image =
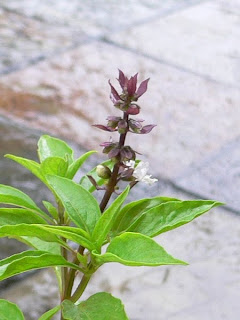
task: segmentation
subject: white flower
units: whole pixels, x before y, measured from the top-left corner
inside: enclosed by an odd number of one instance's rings
[[[135,164],[135,161],[134,160],[130,160],[123,163],[130,168],[134,168]]]
[[[147,175],[147,173],[149,168],[149,164],[150,163],[141,161],[136,167],[134,170],[133,175],[134,178],[135,176],[136,181],[141,181],[149,185],[151,185],[157,181],[159,180],[151,177],[151,175]],[[129,168],[134,168],[135,166],[135,161],[131,160],[125,163]]]

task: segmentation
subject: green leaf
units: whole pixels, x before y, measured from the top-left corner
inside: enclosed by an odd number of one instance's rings
[[[8,225],[25,224],[46,224],[45,220],[34,213],[33,212],[26,209],[18,208],[0,208],[0,226]]]
[[[31,172],[45,184],[47,183],[45,178],[42,173],[41,170],[40,164],[32,160],[27,159],[20,157],[15,156],[10,154],[8,154],[4,156],[20,164],[30,171]]]
[[[76,173],[83,164],[88,158],[91,155],[97,152],[93,150],[86,153],[81,156],[70,165],[68,169],[66,177],[69,179],[73,179]]]
[[[96,170],[97,166],[87,173],[87,175],[83,176],[80,181],[80,185],[88,191],[92,193],[92,192],[96,190],[96,189],[90,181],[88,177],[87,177],[88,175],[92,176],[99,186],[103,185],[106,180],[101,178],[97,175]],[[114,163],[110,160],[108,160],[103,162],[100,164],[107,166],[111,171],[114,165]]]
[[[22,312],[17,305],[13,303],[3,299],[0,299],[0,319],[3,320],[24,320],[24,316]]]
[[[25,243],[26,244],[30,247],[38,250],[48,252],[54,254],[60,255],[61,251],[61,247],[59,243],[53,242],[48,242],[40,239],[36,237],[21,236],[16,239],[18,240]]]
[[[71,164],[73,161],[73,151],[68,144],[61,140],[47,135],[42,135],[38,142],[38,153],[40,161],[41,162],[50,157],[59,157],[64,159],[68,158]]]
[[[42,201],[42,202],[45,207],[55,220],[58,220],[58,212],[56,207],[51,203],[47,201]]]
[[[60,236],[70,240],[77,243],[90,250],[90,251],[96,248],[94,244],[91,240],[87,232],[79,228],[64,226],[52,226],[46,225],[42,227],[44,228],[43,229],[52,233]]]
[[[79,262],[86,268],[88,263],[88,256],[87,255],[83,255],[77,252],[77,257]]]
[[[53,314],[54,315],[60,310],[61,306],[57,306],[53,308],[54,309],[49,310],[41,316],[38,320],[48,320],[52,319]]]
[[[81,186],[70,180],[65,178],[54,176],[48,176],[47,178],[49,183],[53,188],[61,201],[68,215],[73,222],[79,227],[91,234],[97,222],[101,215],[100,209],[98,204],[95,198],[86,190]]]
[[[96,242],[97,248],[101,248],[102,245],[113,225],[115,217],[120,209],[128,194],[130,189],[129,185],[121,194],[121,195],[116,198],[109,207],[102,215],[98,221],[93,232],[93,240]]]
[[[39,217],[30,211],[25,210],[27,209],[11,208],[0,208],[0,225],[3,229],[0,228],[0,237],[8,236],[16,239],[24,243],[33,248],[57,254],[60,254],[60,247],[59,243],[53,242],[45,242],[42,238],[46,239],[53,241],[58,241],[58,238],[53,235],[53,237],[50,233],[46,234],[42,232],[42,229],[38,230],[37,233],[41,239],[36,238],[36,229],[30,225],[35,224],[46,224],[45,220]],[[32,236],[27,236],[24,234],[29,234]],[[15,227],[11,227],[12,224]],[[25,225],[28,224],[28,227]]]
[[[97,263],[101,264],[109,262],[117,262],[129,266],[152,266],[167,265],[171,265],[180,264],[185,265],[188,264],[180,260],[174,258],[165,251],[163,247],[162,247],[152,239],[144,235],[136,233],[128,233],[126,232],[112,240],[107,249],[105,254],[101,255],[97,254],[94,250],[92,253],[95,258]]]
[[[161,233],[171,230],[187,223],[191,221],[214,207],[222,205],[222,203],[214,201],[208,200],[193,200],[191,201],[177,201],[167,202],[155,207],[150,209],[142,214],[127,230],[128,231],[140,233],[153,237]]]
[[[60,255],[56,255],[43,251],[29,251],[31,250],[17,254],[13,255],[7,258],[0,261],[0,280],[3,280],[15,275],[28,271],[38,269],[49,267],[60,266],[69,267],[75,269],[80,269],[75,264],[70,263],[66,260]]]
[[[60,176],[65,176],[68,168],[68,162],[62,158],[58,157],[49,157],[43,161],[41,165],[41,170],[44,175],[44,176],[50,174]]]
[[[147,198],[139,200],[129,203],[121,209],[121,210],[116,219],[112,228],[113,234],[114,235],[116,235],[123,231],[127,230],[131,224],[133,224],[142,214],[150,209],[159,205],[163,203],[174,201],[181,201],[179,200],[174,198],[160,197],[156,197],[152,198]]]
[[[62,303],[62,307],[63,315],[65,320],[105,320],[109,319],[114,320],[129,320],[125,312],[124,307],[121,301],[110,294],[105,292],[101,292],[93,295],[85,301],[82,302],[78,305],[76,305],[72,302],[68,300],[64,300]]]
[[[38,212],[43,213],[40,208],[37,207],[37,206],[30,197],[21,191],[15,188],[8,186],[4,185],[0,185],[0,203],[10,204],[13,205],[26,208],[31,209]]]
[[[31,224],[20,224],[18,225],[9,225],[1,226],[0,229],[0,238],[3,237],[8,237],[17,238],[23,236],[36,237],[42,240],[49,242],[53,242],[62,243],[62,241],[53,233],[49,230],[47,230],[42,226],[44,225],[36,224],[37,225]]]

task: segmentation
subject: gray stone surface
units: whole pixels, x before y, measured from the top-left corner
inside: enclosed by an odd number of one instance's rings
[[[33,198],[35,202],[41,206],[42,199],[46,199],[49,198],[49,192],[41,182],[25,168],[11,160],[4,157],[4,155],[9,153],[17,156],[24,157],[34,160],[37,160],[37,142],[40,135],[40,131],[32,130],[16,123],[4,117],[0,117],[0,143],[1,147],[0,152],[0,168],[1,172],[0,183],[3,184],[10,185],[16,188],[19,188]]]
[[[1,9],[1,3],[0,5],[0,57],[1,55],[0,64],[0,73],[8,73],[17,69],[26,67],[28,65],[41,60],[58,52],[64,51],[70,47],[74,46],[75,42],[79,43],[85,40],[86,36],[80,29],[77,34],[72,30],[71,32],[62,26],[47,25],[36,20],[30,19],[27,17],[21,16],[15,13],[6,11]]]
[[[138,26],[117,34],[110,36],[112,40],[121,44],[122,46],[132,48],[137,52],[141,52],[149,56],[166,63],[215,80],[233,85],[239,85],[240,77],[240,50],[239,46],[240,30],[239,26],[240,16],[239,10],[226,10],[229,1],[225,1],[209,1],[193,7],[187,8],[181,12],[177,12],[165,18],[159,19],[142,26]],[[239,8],[239,4],[235,0],[235,6]]]
[[[240,183],[240,136],[237,139],[227,144],[216,153],[210,156],[202,162],[196,163],[183,172],[175,181],[177,185],[191,192],[205,197],[217,199],[221,199],[221,201],[225,202],[228,207],[240,214],[240,196],[239,198]]]
[[[54,1],[43,0],[40,2],[37,0],[31,0],[30,4],[28,0],[22,0],[21,3],[16,0],[2,0],[0,6],[32,18],[52,24],[60,26],[61,25],[71,29],[80,30],[84,30],[87,34],[97,36],[111,33],[127,26],[131,26],[155,18],[160,15],[166,15],[188,5],[194,4],[199,2],[199,0],[168,0],[162,1],[150,0],[142,0],[138,1],[134,0],[125,0],[117,2],[114,0],[103,1],[105,0],[93,0],[83,1],[73,0],[70,2],[66,0],[52,0]]]

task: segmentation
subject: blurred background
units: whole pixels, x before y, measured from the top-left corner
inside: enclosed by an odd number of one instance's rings
[[[105,124],[106,116],[119,114],[109,99],[109,78],[117,88],[118,67],[130,76],[139,71],[139,81],[150,77],[149,89],[139,101],[141,108],[140,118],[144,119],[146,124],[154,123],[158,126],[147,136],[131,136],[128,141],[141,154],[140,158],[150,162],[151,174],[159,179],[159,183],[149,187],[138,184],[132,195],[132,199],[158,194],[185,199],[199,198],[214,199],[227,203],[222,209],[216,209],[190,224],[158,237],[157,241],[166,247],[171,254],[190,263],[189,267],[137,268],[131,269],[113,264],[100,269],[85,297],[99,290],[109,291],[124,301],[130,320],[238,320],[240,313],[240,226],[239,222],[240,184],[240,0],[124,0],[120,1],[108,0],[0,0],[0,183],[9,184],[22,189],[40,203],[42,199],[48,199],[48,192],[26,171],[2,156],[7,153],[36,159],[36,143],[41,134],[46,133],[65,139],[76,149],[76,156],[90,149],[97,149],[100,153],[91,159],[86,170],[103,159],[99,143],[109,140],[109,134],[92,127],[96,123]],[[55,284],[51,273],[44,271],[26,275],[4,283],[1,287],[0,296],[18,303],[23,309],[27,320],[36,320],[38,316],[57,302]],[[1,239],[1,259],[25,247],[12,240]],[[36,298],[40,291],[41,298]]]

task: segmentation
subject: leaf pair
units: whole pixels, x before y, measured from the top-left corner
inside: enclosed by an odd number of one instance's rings
[[[185,263],[168,255],[165,250],[150,238],[138,233],[125,233],[114,238],[110,243],[105,254],[101,255],[101,247],[105,241],[117,218],[123,203],[129,191],[128,186],[121,195],[117,197],[105,212],[101,216],[99,207],[94,197],[82,187],[71,181],[60,177],[52,176],[49,179],[51,185],[62,202],[71,219],[80,228],[87,232],[95,249],[91,251],[97,266],[109,262],[118,262],[125,265],[132,266],[138,266],[142,265],[149,266],[154,266],[166,264],[185,264]]]
[[[62,202],[71,219],[80,228],[86,231],[94,249],[92,253],[95,259],[95,263],[98,265],[108,262],[118,262],[127,265],[147,265],[152,266],[166,264],[186,264],[182,261],[174,258],[167,254],[165,250],[150,238],[164,232],[168,231],[191,221],[195,218],[214,207],[222,204],[214,201],[192,200],[194,201],[181,201],[176,199],[160,197],[156,197],[151,199],[144,199],[130,203],[121,209],[121,207],[129,191],[129,187],[116,199],[101,216],[99,207],[94,197],[86,190],[81,186],[71,181],[61,177],[51,176],[49,181],[54,190]],[[105,255],[100,254],[101,246],[105,243],[109,234],[114,237],[107,249]],[[149,251],[153,254],[148,255]]]
[[[63,141],[59,139],[51,137],[47,135],[43,135],[39,140],[38,145],[38,152],[40,163],[27,159],[8,154],[6,157],[11,159],[15,161],[23,166],[31,172],[38,178],[48,187],[50,187],[46,178],[48,174],[55,175],[65,177],[72,180],[76,173],[89,156],[97,151],[90,151],[82,155],[78,159],[74,160],[73,155],[74,155],[73,151],[70,146]]]
[[[74,160],[74,153],[71,147],[65,142],[59,139],[51,137],[47,135],[43,135],[40,139],[38,143],[38,153],[41,164],[48,159],[58,159],[55,164],[53,160],[52,161],[52,172],[48,172],[48,174],[56,174],[61,176],[65,176],[66,178],[71,179],[75,176],[76,173],[89,156],[97,151],[90,151],[86,153],[80,157],[76,160]],[[51,168],[51,163],[46,164],[46,168]],[[63,162],[59,160],[60,159],[64,160],[68,164],[65,166]],[[60,171],[61,174],[57,174],[56,171]]]
[[[150,238],[162,233],[173,229],[190,222],[197,217],[208,211],[212,208],[223,204],[216,201],[204,200],[181,201],[177,199],[158,197],[155,198],[139,200],[128,204],[122,208],[115,218],[111,230],[111,234],[114,238],[110,243],[104,255],[100,255],[93,251],[93,253],[98,263],[113,262],[117,262],[131,266],[138,266],[142,265],[149,266],[154,266],[168,264],[186,264],[186,263],[171,256],[159,245]]]
[[[119,211],[129,191],[129,187],[118,197],[113,202],[109,207],[102,215],[98,204],[95,198],[86,190],[81,186],[70,180],[55,176],[49,176],[48,181],[61,201],[71,220],[75,223],[77,227],[85,233],[85,238],[91,240],[92,244],[92,248],[95,248],[99,251],[113,225],[115,217]]]

